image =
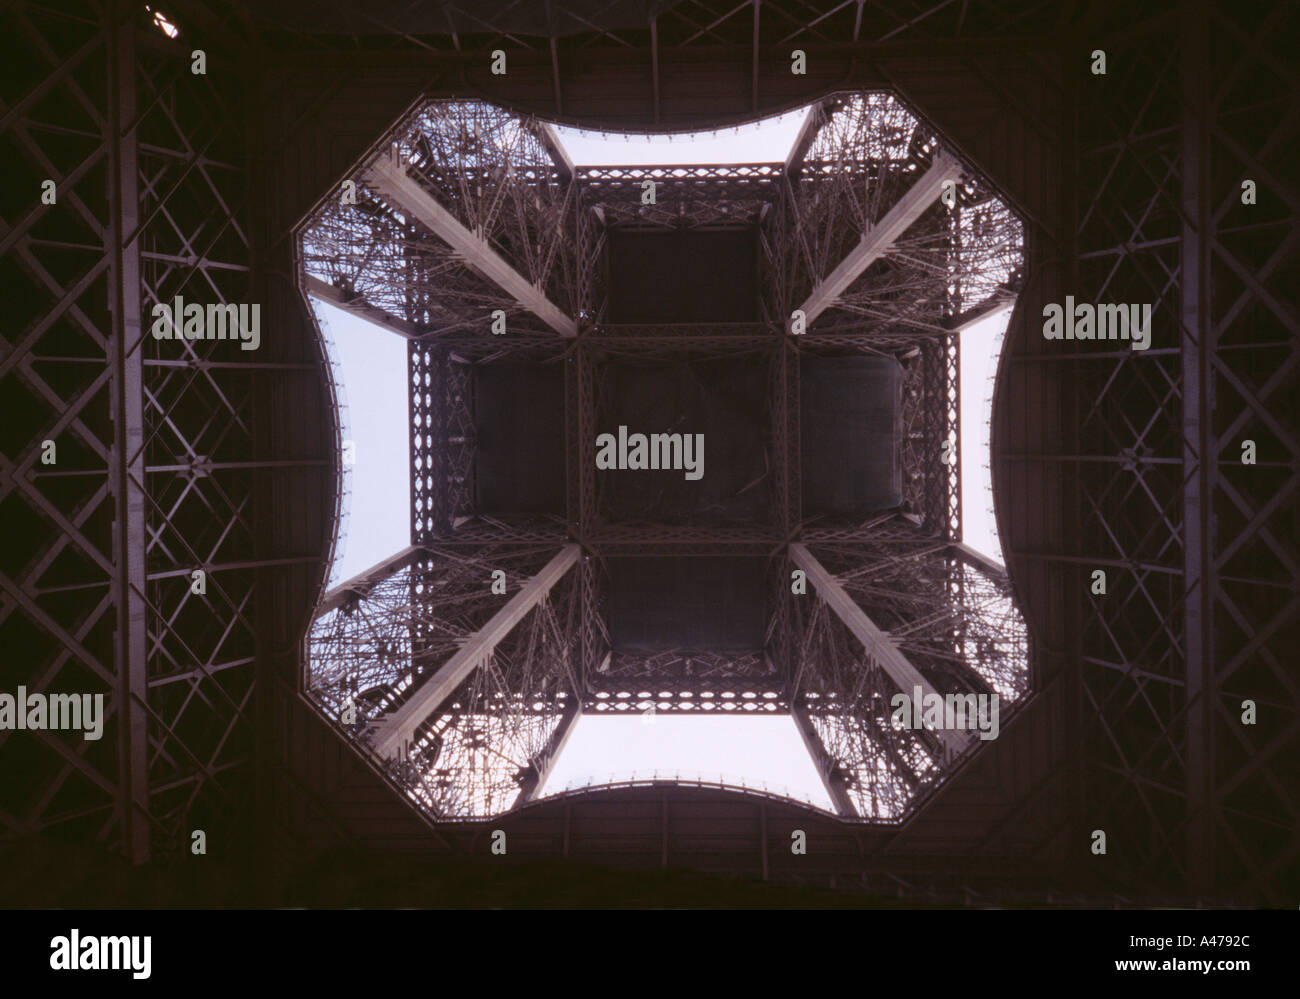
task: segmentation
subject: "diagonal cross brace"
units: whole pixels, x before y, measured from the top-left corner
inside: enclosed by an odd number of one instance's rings
[[[366,597],[373,588],[397,572],[411,565],[424,555],[428,549],[420,545],[412,545],[401,550],[351,578],[337,585],[326,593],[314,612],[314,620],[345,605],[352,600]]]
[[[409,744],[417,727],[444,702],[472,671],[485,663],[494,653],[497,646],[535,605],[541,602],[578,559],[580,551],[578,544],[568,543],[507,602],[486,624],[467,638],[464,645],[445,663],[425,680],[400,707],[377,724],[373,745],[377,755],[387,758]]]
[[[822,312],[830,307],[870,265],[890,251],[894,243],[938,198],[946,181],[957,179],[962,171],[960,162],[941,149],[935,155],[929,168],[898,201],[880,221],[865,232],[859,243],[823,281],[819,282],[801,306],[809,327]]]
[[[791,559],[804,571],[819,595],[862,644],[872,662],[879,665],[901,691],[908,694],[919,686],[924,697],[939,696],[933,687],[897,647],[886,632],[882,631],[856,603],[839,582],[820,563],[803,544],[794,543],[789,546]],[[963,751],[972,739],[971,733],[955,728],[955,716],[945,703],[945,727],[935,733],[950,754],[955,755]]]
[[[470,266],[495,284],[521,306],[528,309],[559,334],[566,337],[577,337],[577,324],[503,258],[481,237],[470,231],[389,156],[380,157],[363,175],[363,182],[393,204],[409,214],[445,242]]]
[[[799,703],[791,706],[791,713],[799,733],[837,813],[843,816],[856,817],[860,815],[843,783],[837,780],[834,773],[836,761],[829,752],[817,731],[807,708]]]

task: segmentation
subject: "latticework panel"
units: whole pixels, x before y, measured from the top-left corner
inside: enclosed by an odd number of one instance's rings
[[[541,540],[563,536],[566,520],[559,515],[489,513],[476,508],[474,489],[476,469],[476,418],[473,375],[476,368],[496,363],[527,364],[547,366],[565,364],[567,359],[553,336],[412,341],[408,349],[408,375],[410,392],[412,540],[419,543],[454,536],[465,541]],[[577,418],[576,411],[565,418]]]
[[[326,716],[364,748],[371,728],[421,693],[421,687],[487,624],[553,556],[553,549],[498,545],[429,550],[417,562],[382,579],[366,592],[317,618],[309,638],[307,692]],[[512,626],[444,700],[431,704],[408,749],[392,759],[378,761],[398,785],[437,816],[472,816],[503,812],[515,802],[530,767],[536,768],[573,695],[579,639],[577,616],[580,589],[577,574],[572,571]],[[505,593],[492,593],[493,572],[505,571]]]
[[[588,315],[591,256],[588,240],[598,239],[598,231],[577,216],[575,184],[563,176],[538,136],[539,124],[478,101],[431,101],[395,127],[378,160],[393,163],[482,245],[571,316]],[[511,333],[548,333],[535,315],[472,266],[413,212],[366,183],[365,170],[332,196],[300,231],[300,252],[305,273],[329,285],[344,305],[402,321],[406,328],[433,336],[465,334],[492,335],[493,313],[501,313]]]
[[[576,192],[571,179],[563,176],[537,132],[538,125],[482,101],[431,101],[418,109],[397,141],[397,157],[462,225],[482,239],[521,275],[572,316],[580,309],[579,255],[584,251],[577,234]]]
[[[855,814],[872,819],[898,819],[909,810],[918,792],[931,785],[940,772],[941,749],[929,732],[893,725],[891,699],[901,691],[824,602],[814,592],[790,599],[793,700],[805,716],[821,746],[819,768],[828,785],[844,789]]]
[[[756,164],[624,167],[620,166],[585,166],[576,171],[580,180],[584,213],[598,208],[606,228],[678,229],[716,225],[756,225],[765,207],[777,201],[781,164],[761,163]]]
[[[834,547],[814,546],[813,552],[866,613],[940,692],[998,693],[1001,704],[1010,706],[1025,694],[1030,683],[1026,624],[1008,597],[1006,579],[992,577],[961,561],[943,541],[910,540],[890,542],[884,539],[842,543]]]
[[[5,11],[3,59],[14,88],[0,135],[14,184],[4,204],[0,264],[11,307],[0,370],[13,423],[8,425],[0,499],[14,551],[3,567],[0,619],[16,682],[34,692],[81,693],[104,698],[103,727],[95,740],[64,732],[0,733],[6,772],[24,777],[3,783],[0,810],[6,836],[58,828],[61,835],[106,843],[135,861],[180,850],[188,820],[201,813],[209,827],[245,793],[253,680],[253,571],[260,564],[249,524],[256,472],[252,398],[261,367],[233,328],[225,339],[155,339],[155,304],[250,304],[247,157],[240,115],[247,106],[241,80],[218,86],[190,69],[187,53],[147,41],[157,33],[143,8],[69,11],[66,5],[27,4]]]

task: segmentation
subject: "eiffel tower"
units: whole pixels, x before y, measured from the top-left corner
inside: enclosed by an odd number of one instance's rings
[[[1046,3],[1035,0],[486,0],[416,3],[405,0],[20,0],[0,5],[0,403],[0,719],[13,698],[103,698],[102,733],[0,724],[0,905],[358,904],[427,904],[426,885],[542,886],[556,869],[591,901],[626,898],[632,868],[695,877],[694,898],[762,900],[790,889],[926,905],[1293,906],[1300,893],[1300,687],[1297,683],[1297,326],[1296,4],[1206,0]],[[411,543],[356,579],[329,585],[346,489],[337,386],[309,297],[337,304],[409,344]],[[793,719],[826,786],[829,810],[754,788],[657,778],[557,791],[546,781],[578,717],[646,712]],[[574,165],[555,128],[658,134],[724,129],[799,110],[807,123],[780,163]],[[968,322],[1010,305],[990,414],[988,465],[1005,568],[975,553],[963,482],[959,344]],[[704,435],[704,472],[596,468],[594,441],[621,428]],[[1075,303],[1150,305],[1150,345],[1043,339],[1044,309]],[[180,300],[222,316],[259,306],[260,342],[153,338],[154,307]],[[999,697],[1000,733],[901,724],[895,697]]]
[[[411,545],[327,594],[311,631],[307,690],[324,715],[435,820],[493,816],[535,799],[580,714],[791,715],[841,817],[899,821],[980,743],[968,729],[903,727],[890,721],[897,694],[994,696],[1011,713],[1029,689],[1028,637],[1003,568],[961,542],[958,338],[962,329],[1013,301],[1023,274],[1023,223],[893,95],[860,92],[813,104],[785,162],[705,166],[574,167],[553,127],[479,101],[428,101],[402,120],[355,170],[348,197],[326,205],[301,231],[305,289],[408,341],[411,428]],[[708,450],[704,474],[696,483],[669,469],[597,469],[596,436],[620,427],[701,434]]]

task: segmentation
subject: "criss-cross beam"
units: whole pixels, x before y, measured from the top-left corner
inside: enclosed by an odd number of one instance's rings
[[[914,689],[920,687],[923,697],[941,696],[891,640],[888,634],[880,629],[834,577],[811,553],[803,544],[793,543],[789,546],[790,556],[796,566],[803,570],[819,595],[862,644],[871,661],[879,665],[901,691],[911,697]],[[955,715],[945,702],[945,725],[935,733],[949,754],[954,756],[964,750],[972,738],[972,733],[955,728]]]
[[[579,558],[580,547],[571,543],[566,545],[534,576],[482,627],[468,637],[458,651],[423,682],[399,708],[377,723],[372,745],[379,756],[387,758],[409,744],[417,727],[442,704],[472,671],[485,663],[494,653],[497,646],[526,615],[533,608],[540,603]]]
[[[962,332],[1015,304],[1015,295],[1008,291],[999,290],[977,305],[945,320],[943,325],[951,332],[958,333]]]
[[[933,203],[940,196],[945,181],[956,180],[962,171],[961,162],[940,149],[927,170],[886,214],[883,218],[864,233],[859,243],[823,281],[819,282],[801,306],[809,327],[819,315],[832,305],[871,264],[889,252],[895,242]]]
[[[394,206],[400,208],[446,242],[465,263],[494,283],[516,302],[536,315],[547,325],[564,337],[577,337],[577,323],[550,300],[540,289],[525,278],[481,237],[468,229],[410,176],[391,154],[381,156],[362,176],[364,184],[380,194]]]

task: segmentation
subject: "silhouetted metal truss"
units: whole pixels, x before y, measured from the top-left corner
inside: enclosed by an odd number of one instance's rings
[[[1010,709],[1029,686],[1025,629],[1001,569],[961,549],[959,469],[941,460],[943,444],[959,440],[957,329],[1014,296],[1024,264],[1020,222],[973,177],[964,174],[901,103],[885,94],[857,94],[819,106],[789,162],[732,166],[574,168],[547,127],[479,102],[430,101],[394,129],[356,173],[358,204],[330,203],[301,231],[301,254],[309,289],[409,339],[412,435],[412,551],[333,591],[312,630],[308,692],[335,724],[354,705],[349,735],[410,797],[437,817],[493,815],[535,794],[578,712],[792,713],[840,813],[868,820],[896,821],[977,741],[967,732],[903,731],[890,724],[889,697],[901,684],[880,666],[882,656],[938,693],[997,694]],[[605,373],[611,365],[668,365],[743,360],[759,366],[769,390],[761,436],[770,461],[762,513],[741,521],[637,522],[615,514],[587,459],[610,412]],[[891,356],[902,365],[903,506],[887,517],[805,519],[800,508],[799,359],[854,355]],[[768,623],[764,647],[729,655],[689,648],[640,653],[613,649],[606,623],[606,555],[687,553],[764,555]],[[762,320],[754,323],[610,324],[602,260],[608,232],[719,225],[756,226],[766,271]],[[567,499],[564,517],[476,510],[474,370],[518,362],[563,368]],[[803,596],[791,594],[791,546],[803,539],[802,557],[826,565]],[[816,299],[806,333],[791,333],[790,312]],[[514,597],[487,594],[492,569],[505,569]],[[489,315],[498,308],[508,317],[508,335],[492,336]],[[939,200],[935,178],[951,169],[951,203]],[[546,313],[550,302],[575,320],[572,328]],[[654,204],[643,197],[645,180],[655,181]]]
[[[549,551],[535,547],[485,546],[423,549],[412,554],[412,562],[344,600],[317,619],[310,638],[308,690],[323,712],[355,735],[409,700],[424,679],[467,643],[548,559]],[[382,761],[391,776],[436,817],[498,814],[516,802],[532,768],[537,768],[557,727],[570,725],[577,645],[577,582],[575,573],[530,609],[454,690],[396,760]],[[506,569],[506,593],[484,599],[485,585],[494,569]]]
[[[253,386],[282,376],[224,341],[158,341],[149,335],[151,307],[179,296],[206,303],[248,302],[250,287],[246,136],[232,110],[243,101],[238,77],[215,83],[190,71],[188,57],[138,44],[149,18],[142,7],[67,10],[26,3],[5,11],[3,60],[8,67],[42,62],[45,75],[26,93],[6,93],[2,135],[13,175],[57,182],[58,204],[45,204],[35,179],[20,182],[22,207],[0,223],[0,248],[9,313],[0,366],[8,412],[24,414],[8,442],[0,481],[10,553],[0,572],[0,635],[29,692],[103,694],[106,724],[99,741],[83,741],[78,733],[0,731],[5,773],[23,778],[0,781],[0,823],[6,836],[50,832],[105,843],[134,861],[177,852],[198,813],[214,833],[222,810],[247,795],[254,677],[253,575],[252,482],[281,466],[252,458]],[[44,439],[57,443],[57,464],[40,462]],[[206,592],[192,591],[194,570],[205,572]]]
[[[1299,330],[1292,287],[1297,234],[1295,66],[1285,62],[1283,36],[1295,29],[1296,10],[1284,4],[1259,17],[1226,3],[1169,12],[1161,21],[1173,44],[1153,47],[1117,35],[1108,51],[1119,75],[1103,89],[1089,89],[1079,116],[1078,300],[1152,303],[1153,344],[1147,351],[1062,352],[1039,362],[1070,364],[1079,432],[1071,453],[1047,456],[1078,492],[1079,541],[1074,550],[1046,556],[1068,572],[1078,608],[1083,695],[1097,722],[1086,727],[1088,814],[1135,846],[1127,872],[1208,893],[1226,884],[1275,904],[1291,905],[1300,829],[1300,691],[1294,669],[1300,564],[1295,531],[1300,480],[1300,446],[1294,432]],[[1240,723],[1246,699],[1274,721],[1254,726]],[[1249,207],[1241,202],[1246,179],[1273,192]],[[1100,567],[1108,576],[1105,596],[1090,592],[1090,572]],[[1244,439],[1258,446],[1258,464],[1241,463]]]

